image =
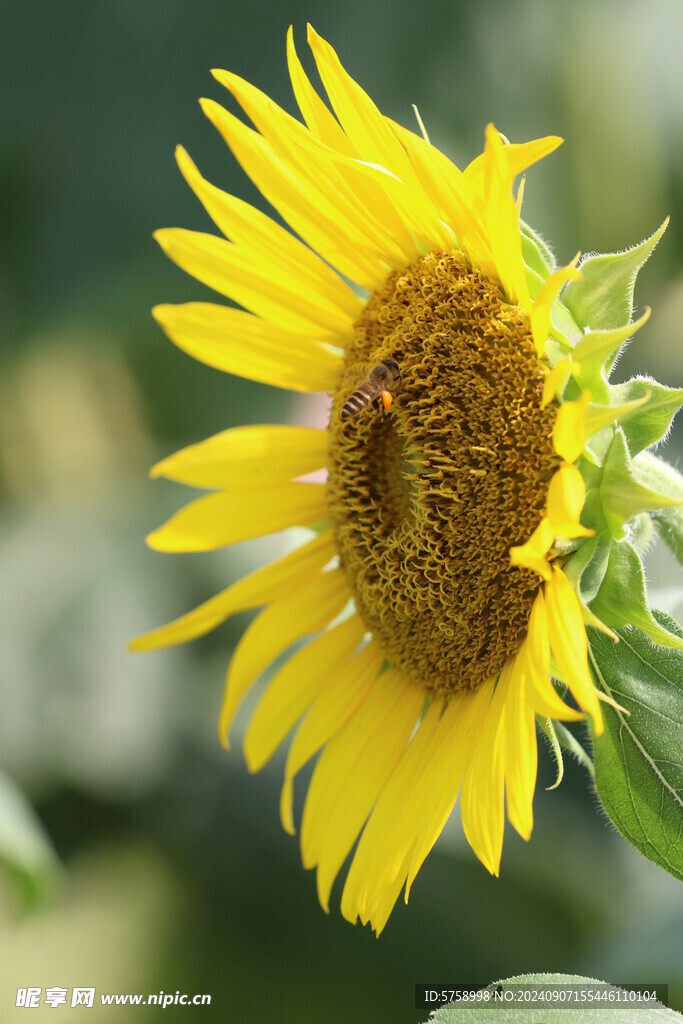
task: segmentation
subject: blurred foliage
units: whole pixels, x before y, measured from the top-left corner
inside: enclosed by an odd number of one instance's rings
[[[187,991],[213,994],[201,1018],[259,1020],[261,1004],[277,1000],[281,1020],[327,1021],[421,1020],[411,1003],[415,980],[484,981],[529,970],[575,972],[625,981],[669,981],[672,1006],[683,1007],[683,921],[677,884],[628,849],[597,814],[584,773],[570,764],[561,790],[545,794],[554,777],[551,757],[544,750],[531,844],[507,835],[501,880],[492,880],[472,856],[455,819],[421,873],[408,910],[398,908],[381,940],[318,909],[313,878],[301,870],[297,846],[281,832],[276,811],[283,759],[249,779],[237,749],[225,757],[214,738],[224,667],[248,617],[240,616],[195,646],[143,658],[125,652],[128,638],[185,610],[281,550],[279,540],[254,541],[217,554],[176,559],[146,551],[142,537],[184,500],[180,488],[146,479],[146,468],[158,455],[240,422],[321,421],[321,404],[222,376],[191,361],[163,339],[148,313],[153,303],[207,298],[207,292],[162,258],[150,236],[158,226],[209,227],[173,164],[173,146],[182,141],[209,179],[266,208],[196,105],[203,93],[230,104],[208,70],[217,65],[239,72],[293,111],[283,46],[290,21],[303,57],[306,18],[326,37],[385,112],[412,127],[415,101],[435,143],[463,163],[479,151],[489,119],[514,141],[557,132],[567,144],[528,176],[524,215],[566,260],[578,249],[612,251],[645,238],[670,212],[672,225],[638,283],[635,306],[653,305],[653,317],[617,367],[617,380],[645,371],[674,386],[683,382],[683,351],[678,340],[683,314],[681,136],[683,73],[678,54],[683,18],[679,0],[578,0],[570,5],[540,0],[406,3],[253,0],[248,6],[216,0],[74,0],[70,4],[5,0],[1,54],[6,86],[0,95],[0,293],[3,312],[0,390],[0,614],[1,673],[0,766],[29,797],[65,868],[41,909],[23,917],[7,876],[0,891],[2,1019],[11,1020],[16,985],[97,985],[102,991]],[[680,579],[657,546],[647,560],[656,605],[680,614]],[[669,441],[668,458],[680,460],[681,425]],[[161,1013],[145,1007],[138,1015],[151,1022]]]

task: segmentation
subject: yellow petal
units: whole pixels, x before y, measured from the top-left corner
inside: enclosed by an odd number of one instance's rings
[[[528,314],[531,310],[531,301],[522,250],[518,211],[512,193],[512,184],[514,176],[510,173],[504,153],[505,146],[494,126],[489,124],[486,131],[485,192],[486,220],[492,255],[497,269],[499,278],[511,301],[515,302]]]
[[[334,49],[314,31],[309,23],[308,28],[308,41],[314,56],[320,76],[335,113],[345,132],[357,151],[367,162],[380,164],[398,178],[421,192],[421,188],[410,163],[386,120],[368,95],[345,71]]]
[[[363,637],[365,627],[357,615],[352,615],[301,648],[286,662],[269,683],[252,716],[244,738],[244,756],[251,773],[260,770],[302,716],[314,702],[333,682],[337,676],[347,665]]]
[[[463,830],[470,845],[477,856],[491,874],[498,876],[502,849],[504,826],[504,768],[502,740],[506,700],[510,682],[512,666],[510,660],[501,673],[481,733],[465,774],[460,801]]]
[[[432,795],[419,819],[420,826],[410,860],[406,886],[405,899],[407,903],[412,884],[420,868],[446,825],[480,736],[492,697],[493,683],[489,681],[482,684],[475,693],[465,691],[453,697],[444,715],[444,725],[451,734],[450,744],[455,748],[449,757],[442,748],[441,756],[431,766],[437,770],[437,778],[433,780]],[[444,775],[438,768],[447,770]]]
[[[179,146],[176,150],[176,159],[184,177],[218,227],[228,239],[238,244],[248,260],[257,263],[264,277],[287,281],[298,292],[308,293],[312,304],[346,315],[352,325],[359,315],[362,307],[361,300],[335,272],[292,234],[253,206],[217,188],[203,178],[185,150]]]
[[[510,548],[510,559],[511,565],[530,569],[536,572],[544,579],[550,579],[550,567],[546,556],[554,541],[553,529],[547,517],[544,517],[529,539],[522,545]]]
[[[477,691],[455,694],[439,719],[442,704],[438,701],[431,707],[377,804],[362,836],[351,869],[342,902],[343,913],[352,920],[357,912],[363,921],[372,920],[373,926],[380,931],[405,878],[407,900],[412,882],[451,814],[471,754],[480,732],[493,689],[492,683],[481,686]]]
[[[244,124],[214,101],[201,100],[202,109],[223,137],[246,172],[264,196],[278,211],[287,223],[328,262],[351,280],[371,291],[380,286],[386,276],[380,255],[375,251],[368,233],[363,227],[364,208],[354,210],[342,194],[337,203],[335,191],[327,186],[324,173],[330,157],[318,151],[315,160],[309,160],[310,168],[308,174],[284,152]]]
[[[525,652],[521,649],[513,660],[510,687],[506,699],[506,706],[503,730],[503,753],[506,799],[508,820],[523,839],[529,840],[533,827],[533,798],[535,789],[538,757],[534,709],[527,703],[526,666]]]
[[[381,184],[405,223],[427,246],[436,247],[450,243],[440,224],[435,207],[389,123],[366,93],[344,70],[334,49],[308,25],[308,40],[315,57],[319,73],[336,114],[360,160],[370,168],[383,168],[388,174],[372,176]]]
[[[296,53],[294,44],[292,27],[290,25],[287,35],[287,55],[289,72],[296,99],[302,115],[312,133],[324,143],[344,154],[352,157],[356,155],[354,147],[337,121],[311,84]]]
[[[587,653],[587,639],[579,602],[566,576],[558,569],[554,567],[551,580],[546,584],[546,600],[549,636],[551,649],[563,678],[579,706],[591,714],[596,735],[600,735],[603,730],[602,716],[596,691],[589,671]]]
[[[503,151],[508,167],[508,174],[512,180],[520,173],[539,160],[550,154],[562,144],[563,139],[556,136],[550,136],[520,144],[513,143],[505,145]],[[481,153],[471,162],[463,172],[473,190],[478,191],[483,197],[484,189],[485,165],[485,154]]]
[[[279,531],[297,525],[310,525],[327,518],[328,511],[324,484],[273,481],[267,487],[257,486],[236,491],[220,491],[198,499],[183,508],[147,537],[147,544],[155,550],[169,552],[194,552],[211,550],[237,542]]]
[[[382,182],[371,180],[358,173],[359,168],[341,160],[335,169],[346,187],[356,194],[358,201],[368,214],[368,227],[375,241],[379,243],[386,232],[392,240],[391,246],[387,253],[387,262],[395,269],[399,269],[400,265],[393,251],[394,247],[398,247],[404,255],[404,264],[412,259],[414,254],[414,244],[407,227],[398,215],[395,208],[382,189]],[[290,26],[287,38],[287,52],[290,75],[299,108],[312,134],[321,142],[345,157],[357,162],[366,159],[366,154],[359,152],[312,86],[296,54],[293,41],[293,34]]]
[[[574,721],[582,720],[584,716],[579,712],[565,704],[557,693],[551,681],[550,664],[550,646],[545,601],[542,591],[538,591],[530,616],[528,636],[523,646],[526,662],[526,688],[527,700],[537,715],[547,718]]]
[[[379,245],[378,255],[391,261],[399,252],[397,245],[411,258],[415,253],[415,246],[408,229],[381,191],[386,184],[386,175],[378,174],[374,186],[362,172],[373,166],[366,163],[366,154],[358,154],[362,159],[356,160],[323,145],[297,121],[279,107],[264,93],[231,72],[214,70],[213,75],[232,93],[263,136],[289,165],[295,176],[321,189],[328,204],[334,196],[332,211],[336,217],[342,216],[361,231],[365,245]]]
[[[260,673],[280,654],[305,635],[321,630],[340,612],[351,596],[345,573],[339,569],[317,574],[303,582],[299,588],[273,602],[252,621],[237,645],[227,673],[224,696],[219,718],[219,736],[224,746],[228,748],[228,732],[240,702]]]
[[[481,210],[475,205],[476,198],[462,172],[444,154],[423,139],[393,122],[389,123],[404,147],[419,177],[474,266],[489,276],[495,276],[496,270],[487,236],[485,232]]]
[[[151,651],[171,645],[182,644],[204,635],[218,626],[233,614],[260,606],[286,594],[302,580],[317,570],[321,569],[336,555],[336,547],[333,531],[329,529],[322,532],[312,540],[276,561],[260,568],[174,621],[138,637],[128,645],[131,651]]]
[[[517,194],[516,201],[516,207],[518,218],[521,214],[521,210],[523,202],[526,178],[527,177],[523,176],[520,181]]]
[[[412,850],[409,849],[392,882],[384,884],[378,892],[372,906],[372,911],[365,910],[361,919],[364,925],[370,920],[373,929],[377,938],[381,934],[390,916],[404,882]]]
[[[356,159],[329,147],[321,143],[301,125],[278,107],[264,94],[231,72],[214,70],[215,77],[230,90],[281,159],[286,160],[295,177],[322,191],[323,201],[329,203],[334,196],[333,215],[338,222],[359,231],[365,248],[372,246],[378,257],[395,268],[402,267],[417,255],[418,249],[410,232],[416,232],[435,247],[452,241],[443,231],[435,207],[412,173],[410,183],[392,173],[382,163],[369,160],[367,151],[359,151]]]
[[[377,677],[384,659],[383,650],[372,640],[333,677],[329,678],[326,686],[298,728],[289,750],[285,771],[285,787],[289,786],[293,778],[308,760],[332,737],[341,729],[365,699]],[[288,831],[285,821],[291,821],[291,800],[282,823]]]
[[[172,228],[155,231],[154,237],[171,260],[198,280],[270,322],[298,331],[306,337],[334,342],[336,338],[347,339],[354,321],[348,314],[322,305],[297,276],[275,268],[269,275],[256,256],[249,256],[243,248],[216,236],[204,233]]]
[[[280,797],[280,816],[283,829],[291,836],[295,835],[295,829],[293,813],[293,778],[285,778]]]
[[[290,425],[255,425],[229,429],[199,443],[187,447],[157,463],[151,470],[152,478],[163,477],[196,487],[219,488],[237,488],[263,485],[267,488],[273,478],[287,480],[302,476],[325,465],[327,454],[327,431]]]
[[[575,366],[578,368],[578,364],[574,364],[572,359],[568,357],[564,357],[559,360],[557,364],[548,371],[545,378],[541,405],[544,408],[554,399],[561,396],[571,375]]]
[[[383,873],[386,857],[399,858],[395,872],[391,872],[392,880],[398,880],[398,886],[393,894],[392,907],[406,878],[408,867],[405,856],[410,853],[417,835],[417,822],[413,819],[413,832],[404,837],[398,849],[394,844],[392,831],[407,802],[415,803],[414,794],[426,792],[421,782],[434,750],[434,739],[443,708],[443,700],[436,700],[429,707],[400,762],[381,794],[363,832],[346,879],[341,902],[342,915],[354,924],[362,906],[373,901],[372,893],[377,883],[375,875]]]
[[[194,358],[217,369],[251,380],[296,391],[330,391],[336,386],[341,366],[338,356],[310,339],[241,310],[207,303],[188,303],[180,305],[159,305],[154,308],[153,314],[171,340],[181,349]]]
[[[327,822],[319,825],[321,837],[318,856],[317,886],[320,903],[326,911],[333,882],[373,807],[405,750],[424,703],[424,693],[420,687],[410,684],[390,668],[385,674],[393,676],[392,687],[398,691],[398,700],[393,708],[386,707],[371,724],[363,748],[357,741],[356,736],[347,744],[345,754],[330,758],[331,764],[327,769],[331,777],[329,790],[334,796],[328,808]],[[335,767],[341,767],[340,775],[335,775]]]
[[[564,463],[554,475],[549,484],[547,502],[547,516],[551,524],[555,538],[559,536],[569,538],[594,536],[595,531],[581,525],[580,521],[585,499],[585,485],[582,475],[576,466]]]
[[[377,736],[381,731],[389,732],[397,712],[403,705],[403,689],[400,684],[400,676],[393,669],[388,669],[373,681],[352,715],[327,743],[318,760],[309,785],[304,806],[301,829],[301,848],[304,867],[310,868],[318,864],[325,837],[348,777],[352,775],[357,761],[363,757],[372,758],[372,749],[378,747]],[[354,793],[361,799],[359,788],[352,776],[350,782]],[[407,727],[406,743],[415,722]],[[419,688],[415,687],[412,694],[420,693]]]
[[[553,443],[556,453],[568,463],[574,463],[582,453],[586,442],[586,412],[591,399],[590,391],[584,391],[579,399],[562,404],[558,410],[553,430]]]
[[[534,342],[539,356],[543,356],[551,325],[551,310],[554,303],[567,283],[581,277],[581,273],[576,267],[581,253],[577,253],[571,263],[553,272],[543,284],[535,297],[531,314],[531,325]]]

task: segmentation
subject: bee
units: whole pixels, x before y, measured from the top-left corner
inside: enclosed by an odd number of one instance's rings
[[[367,378],[347,400],[344,404],[341,411],[341,418],[344,420],[354,416],[377,398],[381,397],[382,405],[387,412],[391,407],[393,396],[400,384],[400,373],[398,364],[392,358],[386,358],[372,368]]]

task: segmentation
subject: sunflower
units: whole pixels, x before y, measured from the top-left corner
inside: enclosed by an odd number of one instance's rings
[[[603,729],[599,695],[588,667],[587,623],[614,635],[582,598],[576,564],[586,565],[601,520],[585,489],[601,466],[590,443],[647,399],[612,406],[599,392],[605,377],[597,369],[648,317],[623,329],[590,333],[559,296],[579,278],[578,257],[558,269],[546,244],[520,218],[523,184],[512,192],[519,173],[560,146],[557,136],[512,145],[489,124],[483,152],[462,171],[420,134],[386,119],[342,66],[334,50],[309,27],[308,39],[330,107],[313,88],[287,35],[289,73],[303,122],[286,113],[255,87],[228,71],[213,71],[253,123],[254,129],[210,99],[200,105],[259,189],[292,231],[205,180],[182,147],[176,151],[180,171],[224,237],[179,229],[160,230],[155,237],[167,255],[186,272],[243,308],[202,302],[155,307],[154,315],[173,342],[196,359],[232,374],[294,391],[332,394],[328,429],[278,425],[236,427],[185,449],[155,465],[152,474],[207,490],[148,537],[150,547],[165,552],[202,552],[300,525],[312,528],[308,542],[229,587],[188,614],[133,641],[139,651],[182,643],[209,632],[237,611],[263,608],[244,632],[229,666],[218,728],[224,746],[240,702],[265,669],[287,651],[291,655],[271,678],[246,729],[244,751],[249,770],[259,770],[293,729],[281,799],[282,823],[293,834],[293,784],[298,771],[317,754],[300,825],[304,867],[316,867],[319,900],[326,911],[335,878],[355,845],[341,900],[342,915],[382,930],[404,885],[406,894],[459,799],[467,842],[490,873],[499,873],[505,818],[524,839],[531,837],[537,764],[536,721],[590,719],[595,737]],[[325,467],[327,483],[301,479]],[[340,415],[354,395],[352,415]]]

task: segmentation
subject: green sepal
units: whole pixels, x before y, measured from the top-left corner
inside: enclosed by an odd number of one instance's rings
[[[581,339],[574,348],[573,359],[581,365],[576,378],[582,390],[590,390],[594,399],[609,404],[609,388],[603,370],[605,365],[647,320],[651,314],[648,307],[642,317],[638,320],[617,329],[589,331]]]
[[[597,593],[607,568],[611,538],[607,531],[586,541],[570,556],[563,566],[563,572],[570,582],[578,599],[584,623],[615,639],[615,634],[608,625],[601,620],[588,605]]]
[[[584,447],[584,454],[589,461],[596,467],[601,467],[605,457],[609,449],[614,433],[614,428],[610,425],[598,431],[588,439]]]
[[[670,489],[664,492],[652,490],[639,472],[640,462],[632,460],[623,431],[619,427],[615,432],[602,467],[602,478],[599,489],[600,502],[605,519],[612,535],[617,540],[622,540],[627,532],[625,524],[634,516],[644,512],[683,504],[683,496],[671,496]]]
[[[572,315],[560,299],[556,300],[551,309],[551,329],[554,335],[570,349],[574,347],[578,340],[582,337],[583,333],[581,329],[576,323]]]
[[[586,540],[568,559],[563,565],[562,570],[571,583],[576,594],[585,601],[590,602],[597,592],[606,570],[610,539],[607,534],[600,534]]]
[[[588,462],[596,467],[600,467],[609,448],[614,434],[612,425],[626,419],[632,419],[639,409],[649,401],[650,393],[647,391],[632,400],[621,404],[611,403],[609,386],[605,384],[607,404],[592,402],[588,405],[585,421],[585,429],[587,440],[584,447],[584,454]],[[570,376],[565,387],[563,401],[575,401],[581,396],[581,389],[575,379]]]
[[[650,378],[644,377],[636,377],[622,384],[608,386],[612,404],[625,404],[642,397],[649,396],[644,408],[631,411],[620,417],[620,423],[627,441],[629,450],[632,456],[662,440],[667,434],[674,418],[683,403],[683,388],[676,389],[667,387]]]
[[[680,505],[683,501],[683,474],[667,462],[651,452],[644,451],[637,454],[633,460],[633,467],[639,481],[648,486],[652,486],[671,499],[670,505]]]
[[[571,348],[566,342],[558,342],[551,334],[546,341],[545,355],[552,367],[553,367],[563,358],[567,355]],[[536,297],[532,293],[532,298]]]
[[[621,707],[603,706],[604,734],[594,739],[597,794],[607,815],[621,834],[646,857],[674,876],[683,880],[683,845],[680,840],[683,827],[683,774],[680,762],[680,738],[683,725],[683,656],[680,651],[655,646],[637,629],[620,630],[620,641],[617,645],[592,631],[588,632],[590,659],[599,687]],[[669,634],[676,634],[683,646],[683,629],[670,617],[656,610],[657,624]]]
[[[660,489],[673,496],[683,496],[683,476],[672,466],[652,453],[646,451],[640,453],[635,460],[641,479],[648,483],[652,483]],[[683,565],[683,508],[679,505],[652,511],[651,517],[657,527],[659,534],[676,557],[680,564]]]
[[[598,542],[598,537],[594,536],[586,540],[570,557],[563,565],[563,572],[572,584],[574,591],[579,591],[582,576],[588,565],[594,556]]]
[[[636,549],[627,540],[611,545],[605,574],[597,594],[591,603],[591,608],[601,621],[616,629],[634,625],[648,636],[651,641],[660,646],[683,650],[683,640],[660,625],[653,616],[649,606],[642,562]]]
[[[545,263],[541,254],[534,241],[522,232],[521,236],[522,248],[522,255],[527,271],[531,271],[537,280],[542,283],[549,275],[549,270]]]
[[[659,534],[677,559],[679,564],[683,565],[683,508],[678,507],[652,512],[652,519],[656,525]]]
[[[531,299],[534,301],[544,283],[544,278],[533,268],[529,266],[525,256],[524,257],[524,262],[527,282]]]
[[[525,262],[545,280],[550,273],[556,269],[556,263],[553,253],[541,236],[524,221],[520,219],[520,228],[522,240],[522,248]]]
[[[562,747],[572,754],[579,764],[586,768],[593,780],[595,777],[595,769],[593,760],[571,731],[560,721],[555,721],[554,725],[558,741]]]
[[[640,556],[647,550],[654,536],[654,526],[651,514],[647,513],[642,513],[630,521],[629,526],[629,541]]]
[[[589,437],[613,423],[620,422],[624,417],[632,416],[642,406],[648,402],[651,392],[647,392],[631,401],[620,405],[616,404],[603,405],[598,403],[591,402],[587,409],[585,423],[586,433]]]
[[[633,309],[633,295],[637,274],[651,254],[668,225],[668,216],[661,226],[647,239],[638,245],[623,252],[608,254],[598,254],[587,257],[580,265],[582,279],[569,283],[561,298],[578,324],[585,328],[604,330],[623,327],[630,323]]]
[[[554,719],[536,716],[536,722],[546,737],[552,752],[555,762],[557,771],[556,775],[556,779],[553,785],[546,788],[550,790],[558,789],[564,777],[564,762],[562,752],[562,748],[557,735],[556,726]]]
[[[583,600],[589,603],[593,600],[599,590],[607,570],[610,549],[612,542],[609,532],[605,530],[597,535],[588,542],[591,546],[590,557],[582,569],[580,577],[580,592]]]
[[[582,524],[599,532],[605,531],[611,538],[602,506],[598,484],[595,486],[587,487],[581,517]],[[584,452],[584,456],[581,461],[582,465],[587,464],[586,452]]]

